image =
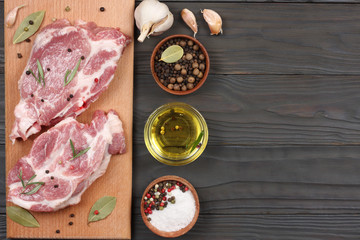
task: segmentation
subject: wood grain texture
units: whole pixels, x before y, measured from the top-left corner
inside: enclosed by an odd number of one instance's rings
[[[210,133],[209,144],[222,146],[229,145],[341,145],[345,144],[360,145],[359,122],[360,113],[358,108],[360,85],[359,76],[283,75],[210,75],[203,86],[195,93],[179,98],[169,94],[158,87],[151,75],[138,75],[135,85],[135,100],[134,121],[134,142],[143,143],[143,126],[149,114],[162,104],[173,101],[183,101],[197,108],[206,119]]]
[[[194,12],[197,18],[199,27],[197,38],[207,49],[210,56],[211,64],[210,74],[333,74],[356,75],[360,73],[360,36],[357,31],[360,27],[360,4],[273,4],[261,3],[257,4],[239,3],[197,3],[169,2],[168,6],[174,14],[175,19],[174,26],[162,35],[145,40],[144,44],[136,43],[135,59],[138,59],[135,69],[137,74],[146,74],[150,72],[149,60],[154,47],[164,37],[174,34],[185,34],[192,35],[191,31],[181,19],[180,12],[185,6]],[[216,9],[223,18],[223,25],[224,35],[210,37],[208,27],[199,11],[205,8]],[[135,34],[136,39],[139,34],[137,28]]]
[[[127,146],[125,154],[112,157],[106,174],[93,183],[83,195],[81,203],[53,213],[32,213],[40,224],[40,228],[26,228],[7,219],[7,237],[12,238],[24,237],[29,238],[96,238],[127,239],[131,238],[131,200],[132,178],[132,120],[133,98],[133,42],[125,50],[120,60],[113,80],[108,90],[100,96],[97,102],[93,103],[87,111],[78,118],[79,122],[89,123],[95,110],[100,109],[106,111],[113,109],[117,111],[123,123]],[[48,1],[40,0],[27,1],[27,7],[19,11],[18,19],[22,19],[31,13],[41,9],[47,10],[42,27],[49,24],[52,18],[66,18],[72,21],[79,19],[87,21],[95,21],[99,26],[118,27],[126,34],[133,38],[133,17],[134,1],[122,0],[103,1],[97,0],[75,0]],[[24,42],[16,45],[12,44],[12,37],[20,21],[14,27],[5,29],[5,52],[6,56],[5,69],[6,73],[5,78],[6,86],[5,90],[6,104],[6,135],[9,136],[14,119],[13,110],[19,99],[17,82],[27,62],[35,36],[31,37],[31,43]],[[104,220],[87,225],[87,218],[90,209],[96,200],[106,195],[117,197],[117,204],[111,215]],[[13,146],[7,136],[6,138],[6,173],[10,170],[22,156],[28,153],[35,137],[33,135],[28,141],[17,141]],[[19,4],[23,4],[25,0],[9,0],[5,2],[5,13]],[[16,56],[18,52],[22,52],[23,58],[19,60]],[[98,10],[101,6],[106,8],[106,12],[102,13]],[[70,6],[71,12],[64,11],[66,6]],[[68,225],[68,221],[74,221],[73,227]],[[69,218],[70,213],[74,213],[76,218]],[[60,234],[55,233],[56,229],[60,229]]]
[[[322,214],[360,213],[360,194],[358,190],[360,183],[360,164],[359,160],[360,148],[350,146],[322,147],[221,147],[208,145],[202,156],[193,163],[179,168],[160,165],[147,151],[146,147],[139,144],[134,144],[134,159],[147,159],[141,162],[134,162],[134,190],[133,194],[134,202],[134,213],[139,213],[140,197],[147,184],[159,176],[168,174],[181,176],[191,182],[197,190],[200,201],[200,215],[208,214]],[[148,172],[147,169],[154,169]]]

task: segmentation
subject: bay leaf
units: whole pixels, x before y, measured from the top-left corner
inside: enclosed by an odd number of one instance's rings
[[[21,23],[17,29],[13,38],[13,44],[19,43],[25,40],[33,35],[39,28],[44,18],[45,12],[46,11],[39,11],[31,14],[24,19]],[[32,25],[29,23],[30,19],[33,23]],[[28,30],[26,31],[23,29],[27,28]]]
[[[115,208],[116,202],[116,197],[109,196],[105,196],[96,201],[96,202],[92,207],[89,214],[88,219],[88,223],[98,221],[103,219],[110,215],[114,208]],[[98,214],[95,214],[95,211],[98,211]]]
[[[26,227],[31,227],[36,228],[40,227],[40,225],[36,219],[34,218],[30,212],[22,208],[14,206],[7,206],[6,209],[7,215],[8,215],[10,219],[19,224]]]
[[[159,61],[163,61],[167,63],[172,63],[176,62],[180,59],[181,59],[184,53],[184,51],[182,47],[178,45],[173,45],[169,47],[162,53],[161,58]]]

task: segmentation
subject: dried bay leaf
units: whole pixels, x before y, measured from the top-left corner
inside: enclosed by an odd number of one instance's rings
[[[19,224],[26,227],[31,227],[36,228],[40,227],[40,225],[36,219],[34,218],[30,212],[22,208],[14,206],[7,206],[6,209],[7,215],[8,215],[10,219]]]
[[[31,14],[23,20],[17,29],[13,38],[13,44],[19,43],[25,40],[33,35],[39,28],[44,18],[45,12],[46,11],[39,11]],[[33,24],[28,23],[32,20]],[[27,31],[24,30],[27,29]]]
[[[184,53],[184,51],[182,47],[178,45],[173,45],[169,47],[162,53],[161,58],[159,61],[163,61],[167,63],[172,63],[176,62],[180,59],[181,59]]]
[[[116,202],[116,197],[109,196],[105,196],[96,201],[96,202],[92,207],[89,214],[88,219],[88,223],[98,221],[103,219],[110,215],[114,208],[115,208]],[[97,211],[97,214],[95,214],[95,211]]]

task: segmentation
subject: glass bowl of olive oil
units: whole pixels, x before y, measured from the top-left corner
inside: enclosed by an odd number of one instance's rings
[[[163,163],[168,165],[177,166],[184,165],[192,162],[200,156],[206,147],[208,140],[208,128],[204,118],[195,108],[187,104],[179,102],[174,102],[163,105],[156,109],[149,117],[145,125],[144,134],[145,143],[149,151],[154,158]]]

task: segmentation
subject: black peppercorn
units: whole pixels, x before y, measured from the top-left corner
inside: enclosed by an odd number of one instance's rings
[[[24,40],[27,42],[31,42],[31,39],[28,38]]]
[[[72,218],[75,217],[75,214],[71,213],[73,214],[70,214],[71,219]]]
[[[44,99],[41,99],[41,102],[44,102]]]
[[[60,230],[56,230],[56,233],[59,234],[60,232]]]
[[[29,96],[34,97],[34,95],[32,94]]]
[[[70,97],[69,98],[68,96],[67,101],[70,101]]]
[[[70,48],[66,50],[69,52],[73,52],[72,51]]]
[[[51,177],[52,181],[54,178],[52,175]]]
[[[22,54],[21,53],[17,53],[17,57],[20,58],[22,58]]]
[[[73,222],[69,222],[70,227],[72,224],[73,226]]]
[[[105,11],[105,8],[104,7],[100,7],[100,11],[103,12]]]
[[[29,22],[30,25],[33,25],[34,23],[31,19]]]
[[[47,71],[50,71],[50,68],[47,68]]]
[[[30,75],[32,73],[30,71],[26,71],[26,75]]]
[[[84,60],[86,58],[83,56],[81,56],[81,60]]]
[[[54,188],[58,188],[59,186],[58,185],[54,185]]]
[[[68,97],[73,98],[73,94],[69,94],[71,95]]]
[[[49,174],[49,170],[46,170],[45,173],[48,174]]]

